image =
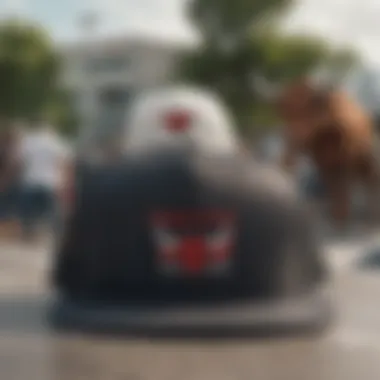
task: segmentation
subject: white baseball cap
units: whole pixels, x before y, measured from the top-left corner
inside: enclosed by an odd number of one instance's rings
[[[239,150],[238,140],[231,117],[222,103],[216,96],[206,91],[190,87],[183,86],[156,90],[140,95],[132,105],[127,122],[126,131],[126,145],[128,153],[140,153],[159,148],[182,148],[190,147],[204,153],[230,153]]]

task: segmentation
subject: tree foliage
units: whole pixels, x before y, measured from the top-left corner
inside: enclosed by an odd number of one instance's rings
[[[75,98],[71,92],[67,90],[60,88],[51,96],[47,102],[43,111],[44,118],[50,123],[56,127],[61,134],[68,137],[72,137],[77,134],[80,122],[80,116],[76,107],[75,106]]]
[[[188,81],[211,88],[221,95],[233,111],[241,127],[251,129],[253,119],[269,120],[270,113],[255,89],[253,78],[259,76],[273,82],[285,82],[307,74],[320,68],[341,79],[355,61],[356,55],[349,49],[334,49],[324,40],[316,36],[304,35],[286,35],[277,28],[278,22],[292,4],[292,0],[194,0],[189,7],[189,16],[200,32],[202,39],[199,49],[185,56],[180,66],[180,76]],[[253,113],[257,114],[261,109],[265,117],[253,117]]]
[[[225,43],[237,43],[245,38],[257,25],[261,25],[287,10],[293,1],[291,0],[196,0],[189,3],[189,16],[204,38],[210,42],[218,45],[220,42]]]
[[[27,118],[35,116],[40,113],[55,90],[59,68],[59,61],[51,41],[44,31],[38,26],[30,22],[19,20],[5,20],[0,23],[0,116],[5,119],[20,118],[18,117]]]

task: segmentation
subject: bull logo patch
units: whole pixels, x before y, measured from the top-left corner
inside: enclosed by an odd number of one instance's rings
[[[154,212],[150,219],[156,253],[156,261],[157,269],[161,274],[181,276],[218,275],[229,272],[232,261],[232,255],[236,239],[236,216],[230,212],[216,212],[185,211],[181,212]]]

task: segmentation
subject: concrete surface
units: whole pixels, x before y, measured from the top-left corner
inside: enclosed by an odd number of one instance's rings
[[[297,337],[278,340],[259,340],[251,339],[202,341],[198,340],[171,340],[121,339],[74,335],[60,336],[49,331],[44,318],[47,302],[46,272],[49,265],[49,249],[43,245],[33,248],[18,244],[0,243],[0,380],[187,380],[363,380],[379,380],[380,373],[380,274],[355,271],[351,264],[365,244],[372,243],[366,238],[351,237],[342,242],[331,242],[326,254],[334,271],[333,288],[339,315],[337,323],[323,338]]]

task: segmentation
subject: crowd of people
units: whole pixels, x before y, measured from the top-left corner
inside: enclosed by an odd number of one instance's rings
[[[28,125],[13,124],[0,130],[0,239],[11,237],[30,241],[39,236],[40,226],[59,228],[61,214],[59,198],[59,192],[65,180],[65,169],[69,156],[69,147],[52,126],[40,120],[36,120]]]

